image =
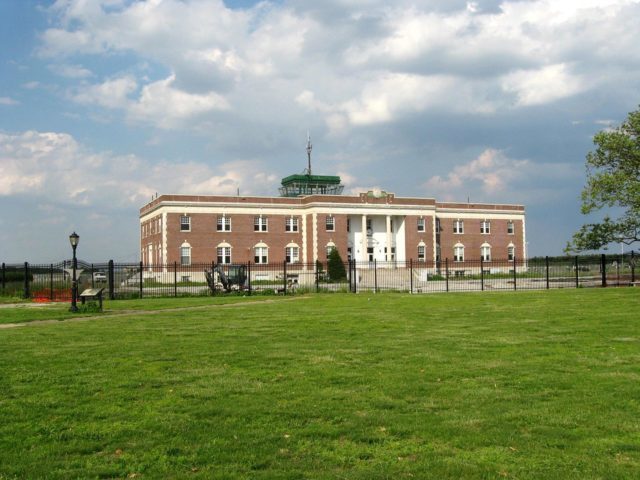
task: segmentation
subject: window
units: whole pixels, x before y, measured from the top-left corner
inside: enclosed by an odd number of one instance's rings
[[[335,217],[331,216],[327,216],[326,219],[325,226],[326,224],[326,231],[335,231]]]
[[[485,243],[481,247],[481,260],[484,261],[491,261],[491,247],[490,245]]]
[[[350,225],[351,223],[349,218],[347,218],[347,232],[350,232]]]
[[[285,261],[290,264],[299,262],[299,247],[295,246],[287,246],[285,250]]]
[[[230,264],[231,262],[231,247],[229,246],[221,246],[217,247],[217,263],[222,264]]]
[[[514,222],[512,221],[508,221],[507,224],[507,233],[513,235],[514,233]]]
[[[436,246],[436,261],[439,262],[441,261],[441,247],[438,243]]]
[[[437,218],[435,220],[435,225],[436,233],[440,233],[441,231],[441,225],[440,220],[441,219]]]
[[[367,236],[372,236],[373,232],[372,225],[372,219],[368,218],[366,220],[366,230]]]
[[[329,259],[330,256],[332,251],[336,248],[334,244],[328,244],[326,248],[326,257],[328,261]]]
[[[288,232],[297,232],[298,230],[298,219],[294,217],[288,217],[287,219],[286,217],[285,231]]]
[[[454,262],[463,262],[464,260],[464,246],[461,244],[456,244],[454,247]]]
[[[349,263],[352,259],[352,247],[348,247],[347,250],[347,256]]]
[[[489,234],[490,232],[490,221],[488,220],[484,220],[481,222],[480,229],[481,234]]]
[[[417,255],[418,253],[418,261],[421,262],[425,262],[426,259],[425,254],[425,245],[419,245]]]
[[[182,266],[186,266],[191,265],[191,248],[189,244],[183,244],[180,248],[180,263]]]
[[[389,258],[387,247],[384,248],[385,257],[385,261],[395,261],[395,247],[391,247],[391,255]]]
[[[231,218],[226,216],[227,215],[217,216],[217,231],[231,231]]]
[[[515,248],[513,245],[509,245],[507,249],[508,261],[514,261],[515,255]]]
[[[423,218],[418,218],[417,221],[417,231],[420,232],[425,232],[425,219]]]
[[[254,217],[254,231],[264,232],[268,232],[268,227],[267,218],[262,216],[258,216]]]
[[[181,216],[180,219],[180,231],[190,231],[190,217],[188,216]]]
[[[464,228],[463,221],[459,219],[458,219],[454,221],[453,226],[453,232],[457,234],[463,234],[464,232]]]
[[[268,250],[267,246],[258,246],[254,247],[254,260],[256,264],[267,264],[268,262]]]

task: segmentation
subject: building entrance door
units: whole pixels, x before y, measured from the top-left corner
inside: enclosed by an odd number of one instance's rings
[[[368,247],[367,250],[368,260],[369,262],[373,262],[374,260],[374,248],[372,247]]]

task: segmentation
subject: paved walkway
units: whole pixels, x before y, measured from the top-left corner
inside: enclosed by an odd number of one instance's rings
[[[259,304],[265,304],[305,299],[311,297],[305,296],[296,296],[277,300],[273,299],[257,300],[257,301],[223,304],[190,306],[150,310],[129,310],[113,311],[109,311],[100,315],[77,317],[62,319],[48,319],[28,321],[16,323],[12,323],[0,324],[0,330],[3,329],[23,327],[33,327],[42,325],[59,324],[88,321],[100,319],[115,318],[136,315],[147,315],[167,312],[171,312],[191,310],[201,310],[215,308],[221,308],[238,307]],[[37,308],[44,304],[19,303],[21,304],[3,304],[0,308],[4,308],[9,306],[16,307],[30,307]]]

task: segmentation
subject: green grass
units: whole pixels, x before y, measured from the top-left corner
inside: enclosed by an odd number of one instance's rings
[[[44,320],[64,320],[72,318],[118,315],[129,312],[142,311],[156,311],[230,304],[237,303],[249,303],[253,301],[265,300],[265,297],[256,296],[251,297],[233,296],[203,297],[184,297],[170,298],[166,297],[130,300],[118,300],[114,301],[104,300],[102,313],[97,313],[93,311],[74,313],[69,312],[70,306],[69,302],[57,303],[46,303],[40,304],[23,301],[17,308],[0,308],[0,325],[10,323],[25,323]],[[78,306],[80,309],[82,303],[78,302]]]
[[[634,479],[640,470],[640,297],[636,288],[423,295],[338,294],[288,298],[281,301],[202,307],[210,299],[162,299],[111,303],[122,310],[158,308],[154,314],[134,313],[85,321],[34,325],[29,328],[0,329],[0,478],[111,478],[392,479],[401,478]],[[164,310],[156,305],[179,305],[182,310]]]

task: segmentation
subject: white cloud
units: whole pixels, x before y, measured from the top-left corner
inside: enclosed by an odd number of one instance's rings
[[[85,68],[80,65],[75,65],[63,64],[57,65],[50,65],[50,70],[56,74],[66,78],[79,79],[87,78],[93,76],[93,73],[89,70]]]
[[[336,0],[320,4],[261,2],[249,9],[230,9],[221,1],[110,2],[106,7],[99,2],[59,1],[51,9],[55,22],[43,35],[39,53],[49,58],[72,58],[77,55],[98,55],[106,59],[120,54],[161,67],[165,73],[147,78],[114,72],[103,84],[77,86],[76,101],[125,110],[129,119],[166,128],[185,126],[198,130],[198,125],[183,120],[198,115],[208,115],[210,121],[221,110],[231,110],[237,119],[282,117],[283,109],[296,120],[312,111],[319,115],[334,134],[349,128],[396,122],[415,114],[436,110],[456,115],[469,113],[498,114],[502,111],[552,103],[625,78],[640,81],[639,33],[630,23],[640,12],[639,2],[630,0],[582,1],[504,1],[487,10],[485,3],[474,1],[416,3],[400,0],[392,5],[381,1],[344,2]],[[92,75],[90,70],[68,61],[57,68],[59,73],[80,82]],[[126,77],[141,90],[136,99],[124,83]]]
[[[513,72],[505,76],[502,83],[502,88],[507,92],[514,93],[517,98],[516,105],[521,106],[529,106],[545,104],[583,92],[588,88],[588,83],[581,77],[571,74],[565,63],[547,66],[536,70],[521,70]]]
[[[12,98],[8,97],[0,97],[0,105],[10,106],[17,105],[20,103],[16,100]]]
[[[214,165],[195,162],[173,163],[148,161],[133,155],[115,155],[109,152],[95,153],[88,150],[77,142],[72,136],[64,133],[28,131],[16,134],[0,133],[0,196],[28,195],[33,198],[43,197],[50,205],[65,204],[93,205],[97,208],[136,208],[150,199],[155,192],[170,193],[235,194],[239,186],[244,194],[266,193],[265,189],[275,184],[276,179],[273,174],[262,170],[262,163],[248,160],[230,162]]]
[[[173,75],[165,79],[144,86],[138,100],[130,106],[129,113],[131,118],[155,122],[159,127],[170,128],[193,116],[216,110],[226,110],[230,108],[229,104],[225,98],[214,92],[209,92],[205,94],[191,94],[172,87],[176,77]]]

